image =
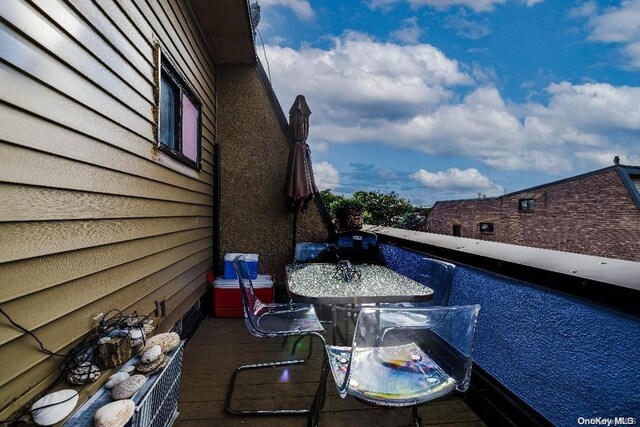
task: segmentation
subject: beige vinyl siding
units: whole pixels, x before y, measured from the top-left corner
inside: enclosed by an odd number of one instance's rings
[[[156,300],[166,298],[167,318],[156,320],[162,330],[168,328],[207,290],[206,273],[212,268],[213,148],[216,141],[216,65],[184,0],[95,1],[83,0],[15,0],[0,2],[0,44],[3,50],[0,65],[0,306],[18,323],[31,330],[53,351],[65,352],[94,326],[94,317],[113,308],[153,315]],[[202,170],[196,171],[161,152],[154,146],[154,49],[158,43],[202,100]],[[5,419],[56,378],[59,359],[38,351],[36,342],[0,317],[0,420]]]

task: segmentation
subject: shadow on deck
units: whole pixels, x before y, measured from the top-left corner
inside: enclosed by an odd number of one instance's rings
[[[305,416],[277,417],[235,417],[224,413],[224,401],[232,371],[241,364],[282,360],[289,357],[290,346],[283,347],[283,339],[267,339],[254,337],[249,334],[242,319],[222,319],[207,317],[186,346],[183,364],[179,409],[180,414],[175,426],[198,426],[306,426]],[[273,369],[241,373],[237,381],[234,397],[235,407],[239,409],[265,409],[277,406],[293,408],[309,408],[319,377],[322,349],[316,339],[314,343],[314,356],[307,364],[280,369]],[[340,399],[332,383],[328,385],[328,397],[320,419],[320,426],[388,426],[398,427],[411,425],[411,411],[407,409],[388,409],[366,406],[352,398]],[[434,425],[483,426],[482,421],[457,396],[452,395],[420,407],[424,426]],[[305,338],[299,354],[306,354],[310,342]]]

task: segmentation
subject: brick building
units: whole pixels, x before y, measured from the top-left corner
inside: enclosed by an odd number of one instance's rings
[[[556,250],[635,261],[640,261],[640,166],[616,165],[498,197],[436,202],[427,218],[426,227],[428,232]]]

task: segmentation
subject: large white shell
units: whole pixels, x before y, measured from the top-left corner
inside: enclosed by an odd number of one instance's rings
[[[106,405],[97,410],[94,416],[94,421],[95,427],[121,427],[125,425],[134,413],[135,405],[132,400],[120,400],[113,402]]]
[[[143,353],[141,357],[142,362],[147,364],[155,361],[162,355],[162,351],[160,346],[158,345],[154,345]]]
[[[31,406],[33,421],[39,425],[52,425],[66,418],[74,409],[78,401],[78,394],[75,390],[69,389],[65,389],[44,396],[38,400]],[[36,409],[45,406],[52,405],[56,405],[40,409]]]
[[[122,372],[128,373],[130,374],[135,371],[135,366],[133,365],[129,365],[122,368]]]
[[[129,378],[129,374],[125,372],[119,372],[114,374],[109,377],[109,381],[105,384],[106,389],[111,389],[121,382]]]
[[[160,345],[162,353],[167,353],[172,350],[179,345],[180,341],[180,337],[177,333],[172,332],[168,333],[164,333],[156,335],[152,337],[148,338],[142,352],[146,351],[155,345]]]
[[[144,375],[133,375],[126,379],[115,386],[112,391],[112,398],[115,400],[129,399],[144,385],[147,379]]]

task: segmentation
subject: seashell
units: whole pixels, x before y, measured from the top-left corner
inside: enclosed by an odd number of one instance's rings
[[[95,347],[91,346],[82,351],[75,356],[74,361],[77,365],[79,365],[84,362],[88,362],[93,363],[95,359]]]
[[[131,329],[129,334],[132,351],[132,354],[136,354],[140,351],[144,344],[144,337],[142,329],[138,328],[134,328],[136,329]]]
[[[129,378],[129,374],[125,372],[119,372],[110,376],[108,381],[105,385],[106,389],[111,389],[115,387],[118,384],[128,378]]]
[[[74,409],[78,401],[78,393],[74,390],[70,389],[66,389],[45,395],[34,403],[31,407],[31,414],[34,422],[39,425],[51,425],[57,423],[67,417]],[[38,410],[38,408],[49,405],[55,405]]]
[[[133,375],[116,385],[113,389],[111,394],[113,399],[116,400],[128,399],[132,397],[145,383],[147,379],[144,375]]]
[[[129,330],[123,329],[115,329],[108,332],[107,335],[108,336],[112,338],[121,337],[119,338],[125,337],[129,334]]]
[[[133,365],[126,365],[128,366],[124,366],[121,370],[121,372],[124,372],[130,374],[135,371],[135,366]]]
[[[145,318],[137,316],[133,316],[125,319],[125,324],[131,329],[138,329],[142,328],[142,331],[145,336],[149,335],[154,330],[153,323],[153,319]]]
[[[147,341],[142,351],[143,353],[150,348],[155,345],[160,345],[162,353],[167,353],[172,350],[178,346],[180,342],[180,338],[178,334],[173,332],[156,335],[147,339]]]
[[[146,374],[148,377],[158,372],[163,370],[168,364],[169,360],[169,356],[165,355],[163,357],[162,363],[156,368],[150,372]]]
[[[138,345],[142,343],[143,343],[144,338],[144,334],[141,328],[135,328],[130,330],[130,334],[132,345]]]
[[[145,337],[150,335],[154,330],[153,321],[152,319],[146,319],[144,320],[143,321],[143,332],[145,336]]]
[[[136,370],[142,374],[149,374],[149,373],[154,371],[163,363],[165,356],[165,355],[161,353],[161,357],[158,357],[157,359],[150,363],[142,363],[142,362],[137,365],[136,366]]]
[[[136,406],[132,400],[126,399],[128,400],[119,400],[108,404],[98,409],[94,416],[94,423],[95,427],[121,427],[125,425],[133,415]]]
[[[124,319],[124,324],[130,327],[134,327],[135,326],[139,323],[141,319],[137,316],[129,316]]]
[[[68,372],[67,377],[67,381],[72,384],[81,385],[93,382],[99,378],[101,374],[100,370],[97,366],[92,364],[89,362],[83,362],[75,368]]]
[[[150,363],[158,359],[162,354],[161,347],[158,345],[154,345],[143,353],[141,357],[142,362],[146,364]]]

